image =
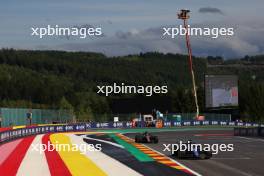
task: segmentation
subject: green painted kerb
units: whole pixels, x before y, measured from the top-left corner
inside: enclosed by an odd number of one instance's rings
[[[124,147],[126,147],[124,148],[140,161],[143,162],[155,161],[153,159],[144,153],[140,151],[140,150],[136,148],[132,145],[121,139],[117,136],[114,134],[107,134],[112,138],[118,143]]]

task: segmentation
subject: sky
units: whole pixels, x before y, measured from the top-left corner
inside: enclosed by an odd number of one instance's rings
[[[0,48],[30,49],[35,50],[51,50],[84,51],[101,52],[108,56],[118,56],[155,51],[166,53],[177,53],[186,54],[186,49],[183,36],[178,36],[174,39],[162,37],[162,27],[174,27],[183,23],[176,16],[178,11],[183,8],[191,10],[191,17],[188,23],[192,26],[207,27],[219,27],[234,28],[234,36],[214,38],[191,36],[191,42],[193,50],[193,54],[197,56],[221,56],[225,58],[234,58],[243,57],[246,55],[255,55],[264,54],[264,14],[262,13],[264,5],[263,0],[186,0],[122,0],[44,0],[13,0],[5,1],[1,0],[0,11]],[[66,27],[81,26],[87,26],[102,27],[103,37],[89,37],[84,39],[61,37],[48,37],[41,39],[35,36],[31,36],[31,27],[45,27],[48,25],[57,25]]]

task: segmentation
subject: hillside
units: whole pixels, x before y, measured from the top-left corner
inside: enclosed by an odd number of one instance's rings
[[[123,98],[141,101],[143,100],[134,95],[124,95],[121,97],[112,96],[110,97],[100,96],[96,93],[97,89],[96,85],[110,85],[115,82],[120,84],[123,83],[130,85],[168,85],[168,95],[159,98],[155,97],[148,98],[154,101],[161,101],[161,99],[170,101],[168,110],[175,112],[192,112],[194,108],[191,91],[191,81],[188,67],[187,56],[176,54],[149,53],[120,57],[110,58],[98,53],[72,52],[50,51],[26,51],[7,49],[1,49],[0,54],[0,106],[15,107],[40,108],[62,108],[73,109],[79,118],[90,119],[94,118],[96,114],[113,113],[113,102]],[[235,74],[239,75],[239,93],[240,112],[243,117],[252,120],[260,120],[264,111],[264,68],[252,65],[260,65],[264,60],[264,56],[247,57],[245,62],[245,58],[230,60],[226,61],[221,58],[207,57],[209,58],[194,58],[194,65],[198,82],[198,90],[199,102],[203,112],[204,110],[204,93],[203,80],[204,74]],[[247,64],[247,66],[231,66],[235,64]],[[220,66],[211,66],[215,64]],[[210,63],[210,67],[206,66]]]

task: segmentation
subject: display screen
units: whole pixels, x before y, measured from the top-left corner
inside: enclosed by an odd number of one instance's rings
[[[206,107],[209,108],[227,107],[234,106],[238,106],[238,79],[236,75],[205,75],[205,87],[206,103]]]

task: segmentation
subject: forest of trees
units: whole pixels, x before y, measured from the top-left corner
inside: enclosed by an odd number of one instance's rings
[[[111,102],[115,99],[129,98],[133,99],[134,95],[113,96],[107,97],[97,94],[97,85],[109,85],[115,83],[123,83],[131,85],[167,85],[169,91],[167,95],[172,101],[171,112],[194,112],[194,104],[191,89],[191,81],[188,64],[187,56],[176,54],[147,53],[136,55],[132,55],[120,57],[107,57],[99,53],[77,52],[47,51],[30,51],[7,49],[0,49],[0,107],[46,108],[53,109],[69,109],[73,111],[79,119],[87,119],[94,120],[96,114],[103,114],[112,113]],[[239,64],[243,61],[258,63],[264,63],[264,56],[247,56],[244,58],[224,61],[221,57],[214,57],[202,58],[194,57],[194,66],[198,84],[198,90],[199,102],[202,112],[206,111],[204,104],[204,74],[235,74],[239,76],[239,106],[241,118],[254,121],[260,121],[264,119],[264,67],[207,67],[208,62],[215,62],[226,65],[235,63]]]

